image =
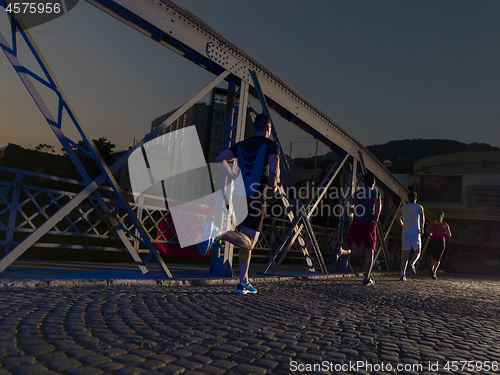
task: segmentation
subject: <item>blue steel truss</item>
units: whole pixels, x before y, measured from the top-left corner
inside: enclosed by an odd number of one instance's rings
[[[396,199],[405,197],[408,191],[392,174],[357,141],[299,94],[253,58],[235,46],[224,37],[187,11],[168,0],[85,0],[100,9],[217,76],[215,80],[178,110],[172,116],[150,133],[114,164],[109,167],[105,164],[37,48],[28,33],[22,30],[17,20],[12,18],[12,48],[0,33],[0,45],[40,109],[49,124],[85,181],[86,187],[55,215],[39,228],[26,240],[9,254],[10,258],[0,260],[0,271],[24,251],[57,221],[107,181],[117,196],[116,207],[110,207],[100,198],[101,208],[112,218],[115,232],[122,240],[141,270],[147,272],[145,266],[151,257],[155,258],[167,276],[171,276],[150,240],[140,220],[134,220],[136,234],[120,225],[116,212],[124,208],[131,216],[135,217],[127,201],[115,181],[112,174],[126,163],[130,154],[139,147],[158,136],[166,129],[188,108],[221,82],[228,80],[233,97],[240,96],[239,108],[230,100],[223,147],[242,139],[248,96],[259,100],[265,114],[272,111],[306,132],[342,156],[342,162],[332,166],[324,183],[330,185],[341,168],[351,169],[352,182],[357,177],[356,169],[358,161],[363,171],[369,170],[377,176],[380,182]],[[315,197],[314,203],[305,208],[297,196],[286,197],[282,184],[283,204],[298,208],[298,215],[288,214],[292,224],[286,249],[282,243],[266,270],[272,266],[274,272],[293,242],[298,240],[310,269],[314,271],[314,262],[324,273],[328,272],[309,220],[312,210],[322,197]],[[42,69],[44,77],[39,76],[22,66],[17,59],[17,45],[16,32],[20,33]],[[57,118],[52,116],[32,83],[32,78],[54,91],[59,99]],[[219,274],[231,276],[232,247],[227,247],[212,257],[212,268]],[[99,166],[102,172],[98,178],[92,181],[73,149],[77,149],[92,158]],[[70,119],[84,141],[88,150],[84,150],[74,141],[66,137],[62,131],[62,121],[65,113]],[[142,262],[126,236],[133,236],[151,250]],[[294,188],[294,184],[286,159],[281,151],[285,183]],[[343,230],[348,228],[349,219],[345,218],[341,225],[338,246],[343,243]],[[279,142],[279,138],[273,126],[273,138]],[[352,189],[356,186],[344,180],[344,184]],[[5,6],[5,0],[0,0],[0,6]],[[276,256],[281,254],[281,259],[276,263]]]
[[[58,222],[82,201],[97,190],[106,180],[117,197],[116,206],[110,207],[98,192],[96,198],[101,208],[107,215],[113,227],[113,231],[122,241],[142,273],[147,273],[146,263],[140,257],[128,238],[127,234],[135,238],[148,248],[162,270],[167,277],[173,277],[155,247],[151,242],[147,233],[141,222],[137,219],[125,196],[119,187],[110,170],[102,158],[94,144],[56,80],[48,65],[28,32],[23,27],[19,20],[11,12],[10,17],[12,42],[10,47],[4,36],[0,32],[0,46],[11,63],[45,118],[47,122],[80,174],[86,186],[83,190],[22,242],[6,255],[0,262],[0,272],[6,268],[47,232],[54,224]],[[18,58],[18,35],[21,36],[41,69],[43,76],[37,74],[21,64]],[[54,93],[58,100],[57,118],[53,116],[45,102],[33,83],[32,78],[44,85]],[[103,173],[93,181],[76,153],[76,148],[92,159],[98,165]],[[70,122],[77,130],[88,149],[85,150],[78,146],[78,142],[70,139],[63,133],[63,122],[64,114],[69,118]],[[121,224],[117,214],[120,209],[124,209],[137,230],[137,235],[131,232]],[[0,6],[5,7],[6,3],[2,1]]]
[[[228,81],[228,92],[226,113],[222,146],[222,151],[243,140],[245,134],[247,110],[249,106],[248,85],[246,82],[241,82],[233,78]],[[218,242],[211,251],[210,273],[220,275],[226,277],[233,277],[232,269],[233,253],[234,246],[229,242],[225,242],[224,247]],[[222,225],[228,230],[232,230],[236,229],[232,223],[230,217],[224,217]],[[229,214],[231,217],[232,211],[232,202],[229,201]],[[234,162],[235,168],[238,162]],[[231,201],[232,196],[228,197]]]

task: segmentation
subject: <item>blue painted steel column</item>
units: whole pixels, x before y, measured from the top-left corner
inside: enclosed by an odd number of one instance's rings
[[[160,267],[167,277],[173,277],[148,237],[147,233],[135,216],[113,176],[74,111],[40,52],[36,46],[29,33],[22,28],[17,20],[11,14],[12,38],[12,49],[8,44],[2,33],[0,33],[0,46],[20,77],[54,133],[83,178],[87,186],[87,191],[92,185],[94,192],[104,181],[97,185],[92,180],[74,150],[78,149],[86,155],[93,159],[102,171],[101,175],[107,180],[117,197],[117,204],[114,212],[99,194],[96,197],[103,211],[115,216],[119,207],[123,207],[134,224],[141,232],[141,241],[149,248]],[[41,77],[23,66],[17,58],[17,33],[22,36],[32,54],[45,76]],[[143,273],[149,272],[142,260],[126,236],[127,233],[134,237],[118,220],[112,218],[113,231],[123,242],[136,264]],[[57,118],[53,117],[49,109],[31,80],[31,76],[54,92],[59,101]],[[5,256],[1,261],[2,267],[6,267],[19,256],[26,251],[33,239],[38,238],[42,235],[41,228],[50,229],[47,222],[36,231],[38,235],[32,234],[15,248],[15,254],[10,253],[7,260]],[[88,151],[83,149],[75,142],[65,136],[62,130],[62,120],[64,110],[87,146]],[[68,213],[61,209],[54,217],[64,216]]]
[[[249,86],[247,82],[234,79],[229,81],[226,113],[222,146],[222,151],[243,140],[245,134],[248,103],[248,92]],[[220,243],[215,244],[211,251],[210,268],[210,273],[224,277],[233,277],[232,265],[234,245],[226,240],[224,248]],[[227,230],[234,230],[231,223],[231,217],[222,219]],[[232,215],[232,191],[231,189],[230,203],[228,213]],[[237,104],[237,97],[239,99]]]

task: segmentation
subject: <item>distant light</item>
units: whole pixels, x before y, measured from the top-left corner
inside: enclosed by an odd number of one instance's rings
[[[388,160],[385,160],[383,163],[386,168],[391,168],[392,166],[392,161]]]

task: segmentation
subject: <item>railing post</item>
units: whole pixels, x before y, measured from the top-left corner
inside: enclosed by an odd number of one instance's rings
[[[143,214],[144,198],[144,194],[139,197],[139,204],[136,205],[137,209],[136,215],[139,222],[143,224],[144,226],[143,218],[142,220]],[[140,242],[137,238],[133,238],[133,245],[134,249],[139,250],[140,246]],[[139,228],[135,227],[135,236],[139,238],[140,234]]]

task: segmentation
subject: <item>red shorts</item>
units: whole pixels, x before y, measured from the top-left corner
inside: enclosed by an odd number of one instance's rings
[[[354,220],[352,223],[347,236],[347,243],[349,247],[354,243],[359,247],[363,241],[366,249],[374,249],[375,247],[377,237],[376,230],[376,222],[365,220]]]

